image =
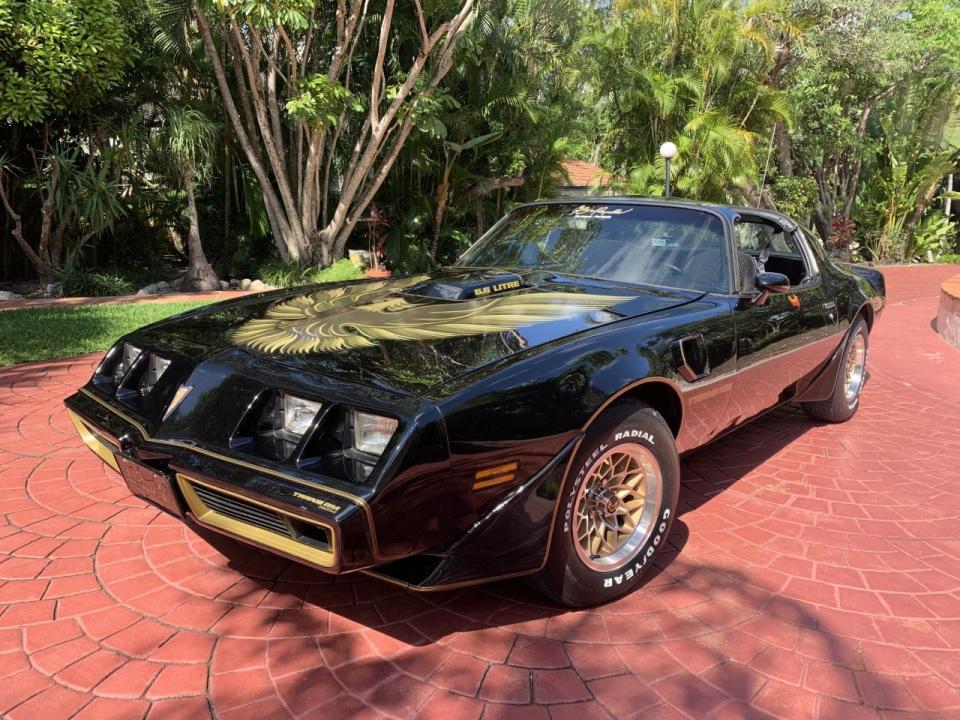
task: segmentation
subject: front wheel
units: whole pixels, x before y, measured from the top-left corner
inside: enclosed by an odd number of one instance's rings
[[[589,428],[570,467],[561,497],[546,566],[535,579],[537,588],[556,601],[569,606],[588,606],[606,602],[628,592],[652,566],[652,560],[665,544],[677,508],[680,472],[678,456],[672,433],[661,415],[644,403],[623,401],[612,406]]]
[[[859,317],[852,325],[843,350],[843,360],[832,395],[827,400],[801,403],[804,410],[811,418],[829,422],[843,422],[851,418],[857,410],[862,389],[866,381],[866,374],[869,330],[864,318]]]

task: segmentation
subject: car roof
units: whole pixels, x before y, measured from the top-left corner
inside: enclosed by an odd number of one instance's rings
[[[580,198],[560,198],[534,201],[525,205],[562,204],[580,205],[585,204],[625,204],[664,207],[676,207],[692,209],[706,209],[725,216],[733,223],[741,214],[747,214],[774,222],[783,226],[786,230],[793,231],[798,227],[798,223],[787,216],[777,212],[764,209],[744,207],[677,198],[656,198],[637,196],[589,196]]]

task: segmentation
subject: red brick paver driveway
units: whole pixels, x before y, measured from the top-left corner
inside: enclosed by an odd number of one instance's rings
[[[816,426],[794,410],[781,411],[686,459],[681,513],[659,573],[632,595],[606,607],[571,613],[547,605],[516,581],[443,594],[414,595],[362,576],[335,582],[308,570],[192,530],[144,505],[80,443],[61,409],[61,399],[88,378],[94,357],[0,370],[0,715],[15,718],[119,717],[320,718],[400,717],[465,718],[747,717],[828,718],[960,717],[960,354],[932,333],[939,283],[957,267],[888,270],[891,304],[877,326],[871,350],[871,375],[858,417],[844,426]]]

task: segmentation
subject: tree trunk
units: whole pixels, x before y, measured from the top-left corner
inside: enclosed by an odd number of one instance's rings
[[[189,220],[188,247],[189,257],[189,265],[183,281],[182,289],[186,291],[208,291],[220,289],[220,282],[214,270],[208,261],[202,248],[192,172],[188,170],[184,178],[184,184],[187,196]]]
[[[452,165],[449,161],[445,167],[442,180],[437,190],[437,204],[435,212],[433,236],[431,244],[431,257],[436,260],[438,254],[442,230],[448,198],[449,188],[449,178]]]
[[[778,153],[778,164],[780,175],[784,177],[790,177],[794,175],[791,140],[788,133],[783,123],[776,123],[774,130]]]
[[[748,203],[754,207],[772,210],[776,211],[776,206],[774,200],[769,191],[760,188],[747,180],[740,188],[740,189]]]
[[[13,222],[12,235],[36,270],[42,290],[56,281],[56,268],[50,260],[47,250],[47,239],[50,233],[53,204],[50,196],[45,198],[42,206],[41,213],[43,217],[39,250],[35,252],[23,234],[21,215],[14,210],[7,194],[4,178],[0,175],[0,199],[7,213]]]
[[[343,127],[358,122],[344,110],[334,126],[311,134],[306,152],[288,157],[283,148],[295,146],[300,120],[292,124],[279,114],[279,104],[296,92],[296,44],[280,24],[263,30],[247,26],[233,13],[224,27],[225,44],[233,54],[241,116],[203,9],[194,7],[194,15],[231,125],[262,191],[276,245],[284,259],[307,261],[317,258],[325,265],[341,256],[349,236],[389,172],[412,127],[411,99],[436,88],[452,65],[454,47],[476,16],[476,0],[463,0],[457,14],[428,33],[420,4],[414,3],[422,31],[421,45],[407,70],[393,68],[387,56],[392,41],[394,0],[386,0],[381,16],[379,38],[368,97],[368,113],[358,131],[350,160],[344,166],[334,209],[327,217],[329,168]],[[365,17],[367,2],[352,0],[349,11],[344,1],[338,2],[335,52],[329,60],[310,53],[309,31],[303,47],[303,73],[326,62],[329,81],[339,83],[344,72],[349,88],[350,62]],[[277,50],[282,39],[294,69],[283,73],[278,65],[285,59]],[[390,96],[383,96],[386,86],[392,87]],[[326,134],[332,134],[332,141],[327,148]]]
[[[830,220],[827,216],[823,209],[818,207],[814,210],[813,217],[814,224],[826,247],[830,247],[832,235],[832,228]]]

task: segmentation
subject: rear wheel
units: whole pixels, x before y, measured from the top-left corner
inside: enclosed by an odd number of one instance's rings
[[[842,365],[831,397],[826,400],[802,403],[803,410],[812,418],[829,422],[842,422],[851,418],[858,408],[860,395],[866,380],[866,374],[869,330],[864,318],[859,317],[852,326],[845,343]]]
[[[561,497],[547,564],[535,580],[537,587],[556,601],[569,606],[595,605],[611,600],[629,591],[652,566],[652,560],[664,545],[676,511],[679,487],[679,462],[672,432],[658,412],[643,403],[624,402],[613,405],[589,429],[570,468]]]

